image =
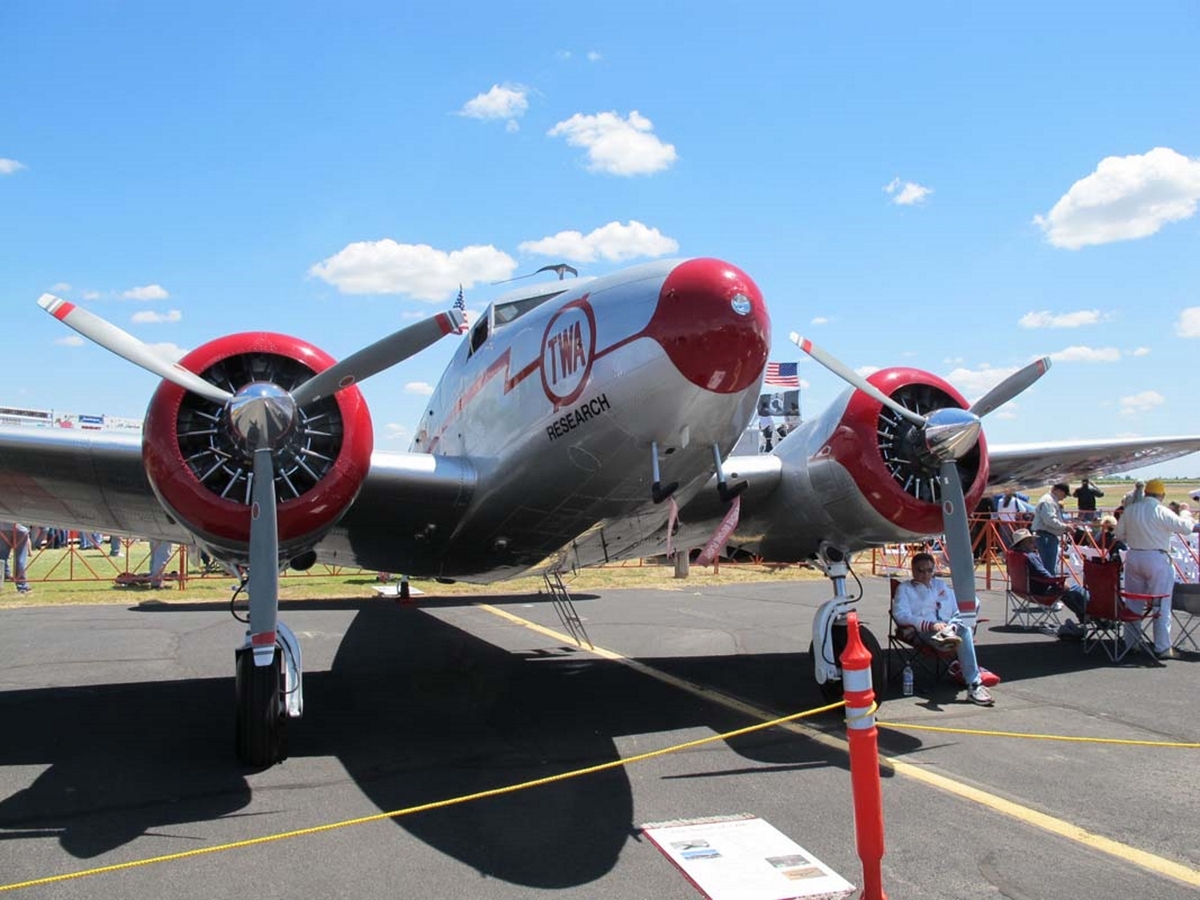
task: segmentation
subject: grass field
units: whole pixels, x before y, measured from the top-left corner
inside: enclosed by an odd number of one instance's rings
[[[137,541],[127,548],[127,556],[111,558],[106,551],[46,550],[34,555],[28,572],[33,594],[19,595],[10,583],[0,589],[0,608],[54,604],[134,604],[147,600],[227,603],[237,579],[224,572],[204,573],[190,565],[185,587],[181,590],[176,580],[159,589],[117,586],[113,581],[122,571],[143,572],[148,568],[149,544]],[[692,565],[688,579],[675,579],[673,566],[633,563],[586,569],[562,579],[570,591],[641,587],[687,590],[689,583],[719,584],[801,578],[823,578],[818,572],[799,566],[780,567],[722,562],[718,570]],[[372,598],[380,582],[376,573],[357,570],[333,572],[318,565],[307,573],[288,572],[280,581],[280,595],[283,600]],[[465,583],[442,584],[430,579],[413,579],[410,584],[430,597],[470,594],[485,595],[535,593],[545,589],[541,576],[530,576],[483,586]],[[178,555],[167,565],[167,572],[178,571]]]

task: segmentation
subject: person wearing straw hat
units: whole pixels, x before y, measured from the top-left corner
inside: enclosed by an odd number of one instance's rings
[[[1163,479],[1154,478],[1145,482],[1143,498],[1127,507],[1118,522],[1114,532],[1116,538],[1125,541],[1129,548],[1125,557],[1125,588],[1128,592],[1164,596],[1160,603],[1159,614],[1153,624],[1154,654],[1160,661],[1175,657],[1171,644],[1171,596],[1175,579],[1169,551],[1172,535],[1189,535],[1196,526],[1172,512],[1163,502],[1166,493]],[[1135,636],[1130,632],[1137,625],[1125,624],[1126,642],[1131,645]],[[1141,605],[1138,601],[1130,601],[1130,606]]]

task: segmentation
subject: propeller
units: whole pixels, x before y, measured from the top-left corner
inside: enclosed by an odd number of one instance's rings
[[[359,382],[402,361],[428,347],[447,334],[456,333],[465,319],[458,309],[451,309],[400,330],[356,352],[298,386],[292,393],[295,403],[300,406]]]
[[[218,403],[225,403],[232,398],[231,394],[179,365],[165,359],[142,341],[96,315],[61,298],[45,293],[37,301],[39,306],[92,342],[176,385]]]
[[[916,426],[919,432],[919,449],[925,463],[936,464],[942,511],[944,539],[951,566],[952,583],[962,617],[971,625],[975,615],[975,592],[974,561],[971,543],[968,512],[957,462],[976,445],[981,430],[981,418],[1021,393],[1050,369],[1050,358],[1039,359],[1007,377],[966,410],[953,407],[941,407],[924,416],[896,402],[850,368],[794,331],[790,337],[804,352],[857,389],[862,391]]]
[[[464,316],[456,309],[448,310],[386,336],[300,384],[292,391],[266,381],[251,382],[232,394],[180,365],[166,360],[145,343],[102,318],[59,297],[44,293],[38,300],[38,305],[92,342],[179,387],[221,405],[227,425],[244,452],[252,458],[252,481],[250,489],[249,572],[249,627],[256,666],[269,665],[274,657],[278,608],[279,544],[275,479],[276,453],[284,447],[300,419],[301,407],[360,382],[416,354],[445,335],[457,332]]]

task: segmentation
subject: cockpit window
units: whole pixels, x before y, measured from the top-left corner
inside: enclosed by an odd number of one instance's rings
[[[566,290],[558,290],[547,293],[506,303],[497,304],[495,310],[495,321],[497,327],[511,322],[550,299],[564,293]]]
[[[487,341],[491,324],[497,329],[514,321],[545,302],[565,292],[565,288],[526,298],[493,304],[480,319],[471,332],[468,357],[472,355]]]

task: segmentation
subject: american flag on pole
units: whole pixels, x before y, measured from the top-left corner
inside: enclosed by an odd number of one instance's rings
[[[459,326],[458,333],[466,333],[468,329],[467,315],[465,305],[464,295],[461,283],[460,288],[456,299],[452,307],[462,315],[462,322]]]
[[[799,388],[798,362],[782,363],[768,362],[764,384],[766,385],[787,388]]]

